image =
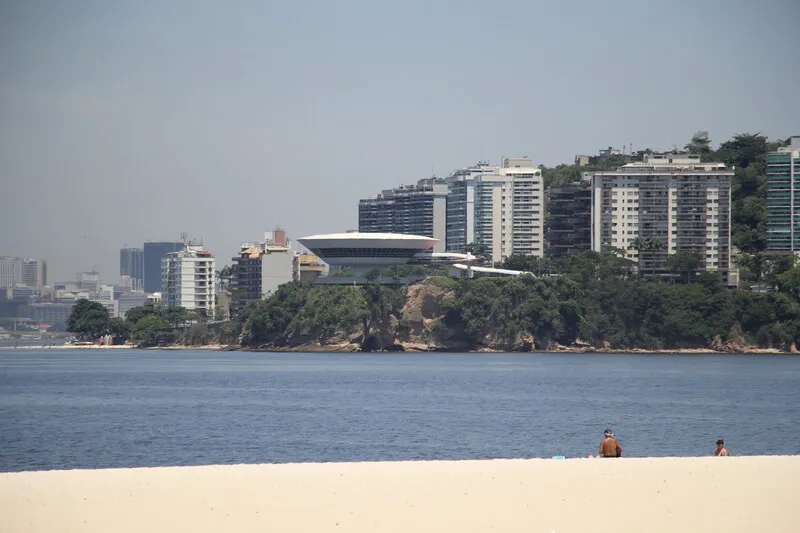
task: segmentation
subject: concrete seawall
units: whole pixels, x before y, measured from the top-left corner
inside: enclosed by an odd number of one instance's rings
[[[800,456],[771,457],[521,460],[250,465],[0,473],[0,529],[4,532],[196,532],[200,531],[419,532],[423,531],[560,533],[641,532],[796,532],[800,526],[800,505],[796,502],[800,481]]]

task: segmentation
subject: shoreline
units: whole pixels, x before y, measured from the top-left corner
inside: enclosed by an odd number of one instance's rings
[[[800,518],[794,495],[800,486],[800,456],[749,456],[745,457],[637,458],[602,460],[504,459],[473,461],[310,463],[23,472],[0,474],[0,499],[3,503],[5,531],[37,533],[57,529],[84,533],[151,531],[344,531],[353,533],[425,531],[454,531],[476,533],[485,531],[563,533],[714,531],[738,532],[767,531],[779,533],[795,531]]]
[[[404,350],[389,350],[370,352],[363,352],[352,344],[336,344],[324,345],[312,344],[294,347],[252,347],[236,345],[211,344],[205,345],[175,345],[144,347],[129,345],[38,345],[0,346],[0,350],[53,350],[68,349],[111,350],[129,349],[178,351],[185,350],[230,351],[278,353],[365,353],[446,354],[484,353],[543,354],[591,354],[601,355],[606,354],[679,355],[800,355],[800,354],[772,348],[750,348],[739,351],[716,350],[709,348],[686,348],[670,350],[664,349],[644,349],[640,348],[624,349],[612,349],[608,348],[594,349],[561,347],[551,350],[507,351],[485,348],[464,351],[437,349],[426,349],[418,345],[404,346]]]

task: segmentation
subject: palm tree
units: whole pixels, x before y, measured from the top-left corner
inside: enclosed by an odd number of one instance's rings
[[[638,260],[639,264],[638,269],[640,277],[642,276],[643,272],[642,266],[645,260],[652,262],[655,262],[657,253],[663,251],[666,247],[666,243],[664,239],[659,237],[652,237],[644,238],[637,236],[631,242],[628,249],[635,249],[638,253]],[[654,272],[656,269],[655,264],[652,268]]]

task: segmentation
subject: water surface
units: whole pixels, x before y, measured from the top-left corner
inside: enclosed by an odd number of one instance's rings
[[[323,354],[113,350],[48,350],[0,350],[0,471],[279,462],[505,458],[595,455],[604,428],[612,426],[628,456],[711,455],[716,438],[724,438],[731,454],[800,454],[800,357],[773,355],[469,354]]]

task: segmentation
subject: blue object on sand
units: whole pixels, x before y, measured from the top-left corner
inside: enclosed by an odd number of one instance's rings
[[[553,456],[552,459],[556,459],[561,460],[565,459],[565,456],[559,455],[555,456]]]

